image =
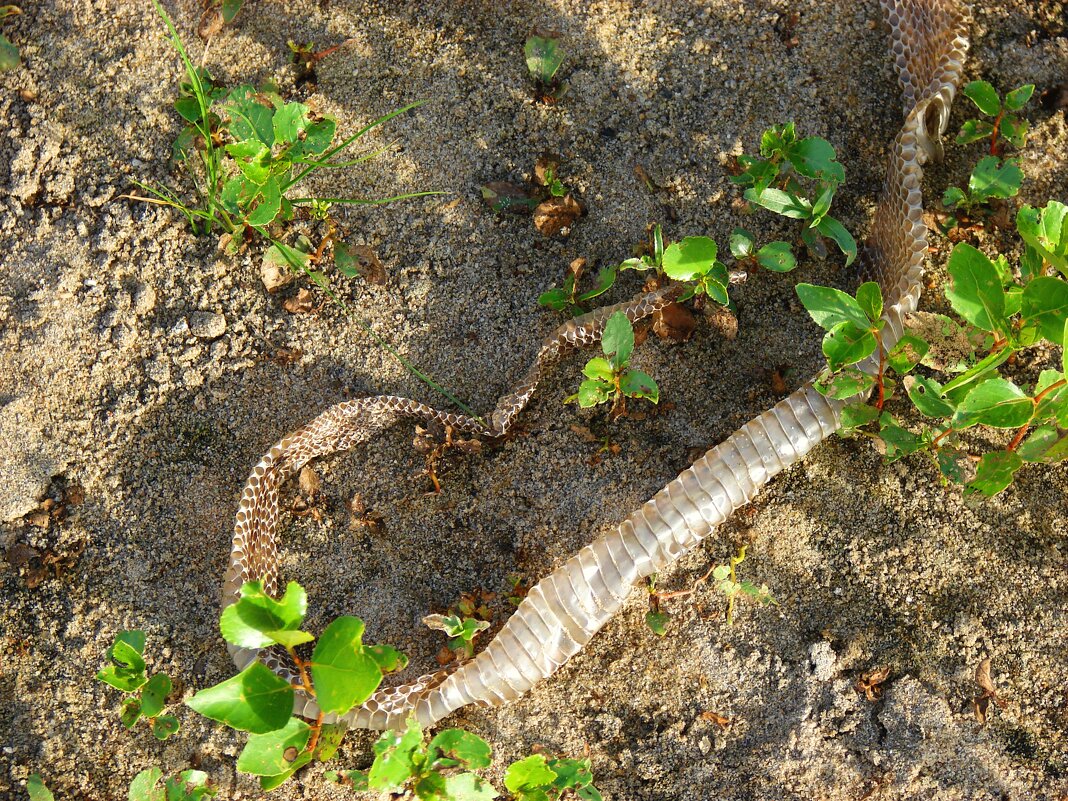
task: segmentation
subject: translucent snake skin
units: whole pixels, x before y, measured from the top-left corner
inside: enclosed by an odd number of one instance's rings
[[[809,383],[716,445],[612,531],[588,545],[536,584],[493,640],[475,658],[454,669],[424,676],[409,684],[380,691],[343,719],[351,726],[375,729],[403,728],[410,714],[428,726],[467,704],[497,705],[517,698],[568,660],[620,609],[634,582],[662,569],[702,541],[735,511],[749,502],[773,476],[799,460],[838,428],[842,401],[827,400]],[[967,11],[953,0],[881,0],[892,34],[892,52],[903,89],[905,121],[893,144],[884,190],[865,247],[866,277],[880,282],[885,300],[883,344],[889,349],[902,335],[904,317],[916,309],[927,250],[927,231],[922,220],[922,165],[941,156],[939,137],[945,130],[967,48]],[[492,437],[506,433],[549,367],[564,350],[596,343],[610,314],[621,309],[634,322],[671,303],[678,290],[669,288],[582,316],[564,325],[545,341],[531,369],[489,416],[489,424],[395,396],[368,397],[338,404],[273,446],[254,469],[241,496],[223,591],[223,606],[235,602],[245,581],[262,580],[268,593],[278,593],[278,488],[311,459],[355,446],[404,417],[440,421],[459,430]],[[230,648],[239,670],[257,658],[292,681],[294,667],[284,651]],[[299,693],[294,712],[314,719],[319,712],[313,700]],[[879,368],[876,356],[861,366],[872,373]]]

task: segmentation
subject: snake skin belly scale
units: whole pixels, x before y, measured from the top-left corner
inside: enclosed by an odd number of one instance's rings
[[[350,726],[378,729],[403,728],[412,714],[426,727],[469,703],[495,705],[516,699],[567,661],[618,611],[636,581],[666,567],[703,540],[735,511],[750,502],[771,478],[800,459],[837,430],[843,402],[824,398],[809,383],[754,419],[705,454],[613,530],[585,547],[536,584],[484,651],[451,672],[438,671],[401,686],[380,690],[365,704],[343,717]],[[884,189],[865,246],[867,278],[879,282],[885,298],[883,345],[889,350],[903,334],[905,317],[918,307],[928,236],[922,218],[922,166],[941,156],[940,135],[944,132],[967,50],[965,9],[956,0],[881,0],[891,32],[892,53],[903,90],[905,122],[892,146]],[[634,322],[658,311],[677,297],[678,288],[668,288],[579,317],[562,326],[545,341],[529,372],[499,403],[487,422],[394,396],[362,398],[337,405],[272,447],[252,472],[240,499],[222,605],[236,602],[243,582],[260,580],[270,594],[278,591],[278,493],[283,482],[315,457],[354,447],[404,417],[443,422],[460,430],[494,437],[506,433],[550,366],[567,349],[598,343],[609,315],[620,309]],[[280,649],[256,650],[229,648],[239,670],[257,658],[292,681],[294,666]],[[319,712],[313,700],[299,693],[294,713],[314,719]],[[860,365],[871,374],[878,370],[877,356]]]

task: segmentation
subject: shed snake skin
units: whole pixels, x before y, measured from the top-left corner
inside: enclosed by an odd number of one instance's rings
[[[719,443],[610,532],[591,543],[537,583],[485,649],[453,671],[430,674],[402,686],[379,690],[367,703],[342,718],[349,726],[376,729],[403,729],[410,714],[426,727],[468,704],[497,705],[519,697],[577,653],[620,608],[635,582],[665,567],[706,538],[735,511],[752,501],[764,484],[836,431],[844,402],[824,398],[808,383]],[[905,121],[892,146],[883,193],[865,247],[867,278],[879,282],[885,298],[883,346],[889,350],[902,335],[904,317],[917,308],[927,247],[927,230],[922,220],[922,167],[928,160],[941,158],[940,136],[945,130],[967,48],[967,11],[955,0],[880,0],[891,31],[892,53],[903,90]],[[550,366],[566,350],[598,343],[609,315],[620,309],[634,322],[670,304],[679,289],[672,287],[587,314],[561,326],[544,342],[530,370],[488,417],[488,423],[396,396],[367,397],[338,404],[275,444],[255,467],[241,496],[223,591],[223,606],[236,602],[244,582],[260,580],[269,594],[278,593],[279,487],[315,457],[351,448],[405,417],[437,421],[459,430],[495,438],[507,432]],[[292,681],[294,668],[284,651],[231,648],[238,670],[257,658]],[[294,713],[315,719],[319,711],[313,700],[298,692]],[[873,374],[879,366],[875,355],[860,366]]]

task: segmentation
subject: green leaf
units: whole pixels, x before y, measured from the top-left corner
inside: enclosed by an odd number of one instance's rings
[[[308,117],[308,107],[300,103],[287,103],[274,112],[272,121],[275,143],[280,144],[294,143],[310,124]]]
[[[589,360],[583,369],[583,374],[592,379],[601,379],[607,382],[614,381],[615,372],[611,364],[605,359],[601,357],[596,357]]]
[[[774,241],[761,247],[757,253],[757,261],[764,268],[774,272],[787,272],[793,270],[796,266],[796,260],[788,242],[782,241]]]
[[[1060,430],[1054,425],[1043,425],[1036,428],[1020,445],[1016,451],[1022,460],[1027,462],[1053,464],[1068,459],[1068,432]]]
[[[473,773],[462,773],[445,777],[445,797],[450,801],[491,801],[499,796],[492,786]]]
[[[667,613],[650,610],[646,613],[645,622],[648,628],[654,633],[659,636],[666,636],[666,626],[671,617]]]
[[[942,197],[941,202],[944,207],[949,208],[955,205],[962,203],[966,198],[964,191],[957,187],[951,186],[946,189]]]
[[[1006,331],[1006,322],[1004,318],[1005,294],[1002,283],[992,262],[981,252],[967,243],[960,243],[953,248],[947,267],[952,283],[946,290],[946,296],[955,311],[969,322],[986,331]]]
[[[368,646],[364,645],[364,652],[374,660],[382,673],[386,674],[402,670],[408,665],[408,657],[398,650],[388,645],[378,645]]]
[[[34,773],[28,776],[26,786],[30,801],[54,801],[54,796],[44,783],[39,774]]]
[[[691,280],[709,272],[715,262],[717,254],[717,244],[707,236],[684,237],[680,242],[673,243],[665,249],[663,256],[663,270],[668,277],[677,280]]]
[[[597,274],[595,286],[586,292],[579,294],[578,301],[584,302],[601,295],[613,286],[617,278],[618,272],[618,267],[612,264],[601,269]]]
[[[1022,239],[1043,258],[1063,273],[1068,273],[1068,206],[1057,201],[1050,201],[1042,210],[1024,204],[1017,214],[1017,229]],[[1033,269],[1032,273],[1038,273],[1039,269]]]
[[[260,192],[260,188],[239,174],[226,181],[220,194],[219,201],[225,210],[234,215],[242,215],[247,207]]]
[[[831,328],[824,337],[822,344],[823,353],[827,358],[829,367],[834,370],[862,361],[875,352],[879,342],[869,328],[860,328],[847,320]]]
[[[975,196],[981,199],[994,198],[999,198],[1003,199],[1013,197],[1019,192],[1023,177],[1023,172],[1015,162],[1008,160],[1003,162],[996,156],[986,156],[978,162],[969,179],[969,191]]]
[[[273,264],[279,267],[294,271],[307,269],[309,258],[308,254],[290,247],[281,243],[274,243],[264,253],[263,260],[264,264]]]
[[[1001,102],[995,89],[990,83],[980,80],[969,82],[963,89],[963,93],[974,102],[977,107],[986,115],[994,117],[1001,111]]]
[[[412,718],[407,729],[403,734],[399,732],[384,732],[373,747],[375,759],[368,773],[368,787],[373,790],[396,790],[402,787],[406,781],[417,773],[417,769],[413,762],[413,756],[422,744],[422,732]]]
[[[13,70],[20,65],[20,53],[18,47],[11,42],[5,35],[0,34],[0,73],[5,73]]]
[[[856,298],[858,303],[865,312],[872,324],[878,322],[882,314],[883,306],[883,302],[881,290],[878,283],[874,282],[866,282],[859,287],[856,293]]]
[[[820,375],[814,385],[816,390],[827,397],[838,399],[848,399],[870,390],[875,384],[875,377],[854,368],[849,368],[829,375],[826,371]]]
[[[532,77],[544,83],[550,83],[564,61],[565,56],[556,39],[551,37],[531,36],[525,41],[524,54],[528,70]]]
[[[152,732],[154,737],[159,740],[165,740],[169,737],[177,733],[180,729],[180,723],[177,718],[171,715],[156,715],[152,720]]]
[[[833,183],[826,185],[813,204],[812,211],[812,221],[809,226],[817,225],[829,211],[834,194],[836,190],[836,184]]]
[[[545,756],[536,754],[511,764],[505,774],[504,781],[506,788],[514,794],[520,791],[549,786],[556,778],[557,774],[548,767]]]
[[[372,695],[381,682],[382,674],[375,660],[363,651],[362,640],[364,625],[360,619],[352,616],[341,616],[331,623],[319,638],[312,656],[311,673],[319,707],[323,712],[342,714],[363,703]]]
[[[124,698],[120,706],[120,721],[125,728],[132,729],[136,724],[142,715],[142,705],[139,698],[131,696],[131,697]]]
[[[540,295],[538,299],[538,303],[555,311],[564,311],[572,305],[570,293],[560,288],[554,288]],[[354,261],[350,272],[339,267],[345,275],[352,277],[358,273]],[[335,260],[337,260],[337,251],[335,245]]]
[[[229,118],[227,127],[232,137],[237,141],[247,140],[254,137],[258,139],[268,148],[274,145],[274,137],[273,124],[274,108],[261,102],[255,89],[248,85],[241,85],[231,90],[226,99],[226,108]]]
[[[1031,97],[1035,88],[1035,84],[1028,84],[1022,86],[1007,93],[1004,103],[1005,110],[1016,111],[1023,107]]]
[[[278,177],[274,177],[267,180],[262,189],[263,193],[262,199],[255,209],[248,214],[246,218],[247,224],[256,227],[266,226],[276,218],[280,210],[281,196]]]
[[[286,781],[300,769],[312,760],[312,754],[305,752],[298,756],[287,771],[273,776],[260,776],[260,782],[261,788],[265,791],[269,791],[275,789]]]
[[[128,795],[129,801],[164,801],[164,789],[156,786],[164,774],[157,766],[139,772],[129,786]]]
[[[761,191],[752,188],[746,190],[744,195],[746,199],[780,215],[795,219],[809,219],[811,215],[812,204],[806,199],[782,190],[771,188],[766,188]]]
[[[634,335],[632,326],[626,315],[620,311],[615,311],[605,325],[602,336],[601,346],[603,352],[616,370],[621,369],[627,365],[634,346]]]
[[[232,22],[242,7],[244,0],[222,0],[221,7],[221,13],[224,25]]]
[[[968,458],[958,450],[951,447],[942,447],[935,452],[935,460],[941,474],[944,478],[958,484],[965,484],[965,476],[962,462]]]
[[[151,677],[141,692],[142,713],[145,717],[152,718],[160,714],[165,704],[166,697],[170,694],[172,687],[171,681],[166,674],[160,673]]]
[[[858,251],[856,243],[853,237],[840,221],[830,216],[825,216],[816,227],[819,232],[833,240],[846,257],[846,264],[847,268],[856,259]]]
[[[1024,320],[1035,324],[1044,338],[1057,345],[1063,342],[1065,326],[1068,321],[1068,282],[1059,278],[1041,276],[1033,279],[1024,287],[1021,304],[1021,315]]]
[[[653,228],[653,242],[654,250],[653,254],[654,266],[661,266],[664,256],[665,248],[662,228],[660,224],[655,224]]]
[[[562,758],[549,760],[549,767],[558,775],[553,783],[553,787],[559,790],[575,789],[591,784],[593,778],[591,773],[589,760],[581,759]]]
[[[952,420],[953,426],[958,429],[980,424],[998,428],[1018,428],[1028,423],[1032,418],[1034,411],[1034,405],[1031,399],[1011,381],[1001,378],[994,378],[985,381],[973,388],[959,404]]]
[[[310,739],[311,728],[305,721],[292,716],[283,728],[266,733],[250,735],[246,744],[237,761],[237,769],[241,772],[259,776],[272,776],[284,773],[290,769],[298,756],[304,751]]]
[[[729,248],[733,257],[737,259],[743,259],[753,256],[755,245],[755,240],[752,234],[745,229],[736,227],[732,231],[729,242]]]
[[[760,154],[767,158],[778,156],[784,157],[787,149],[797,141],[795,124],[791,122],[783,125],[774,125],[762,133],[760,147]]]
[[[962,145],[967,144],[987,138],[993,134],[993,126],[991,122],[971,119],[965,122],[956,138],[956,143]]]
[[[201,109],[199,101],[197,97],[190,95],[186,95],[178,98],[173,104],[176,111],[182,118],[191,123],[198,123],[201,119]]]
[[[865,426],[878,419],[881,413],[879,409],[862,402],[855,402],[846,406],[841,413],[841,427],[846,430],[858,428]]]
[[[916,335],[904,334],[887,355],[887,363],[892,370],[901,375],[908,373],[921,362],[928,352],[929,346],[926,341]]]
[[[652,378],[643,372],[635,370],[628,370],[620,376],[620,389],[627,397],[646,399],[657,405],[659,394],[658,386]]]
[[[1020,119],[1007,115],[1003,118],[1000,130],[1000,135],[1014,147],[1021,150],[1026,144],[1027,135],[1029,128],[1028,120]]]
[[[145,670],[146,664],[142,656],[145,640],[144,631],[123,631],[118,634],[114,643],[108,650],[107,654],[114,664],[107,666],[96,674],[96,679],[124,692],[132,692],[143,686],[148,680]]]
[[[1023,461],[1017,453],[1006,451],[996,451],[983,455],[979,462],[975,478],[966,485],[966,490],[973,492],[979,492],[987,497],[991,497],[999,493],[1010,485],[1015,473],[1022,467]]]
[[[844,322],[850,322],[862,329],[867,329],[870,325],[867,315],[855,298],[840,290],[829,287],[801,283],[797,285],[796,291],[802,303],[814,321],[827,331]]]
[[[779,164],[770,161],[743,156],[737,160],[746,170],[738,176],[730,176],[730,180],[734,183],[742,185],[751,185],[758,194],[768,187],[778,177],[780,170]]]
[[[329,116],[322,119],[309,125],[305,130],[305,135],[301,147],[302,153],[306,155],[322,155],[330,146],[336,133],[336,121]]]
[[[919,412],[927,417],[938,418],[948,418],[954,415],[956,408],[952,402],[942,397],[943,389],[936,381],[918,375],[905,378],[905,384],[906,392]]]
[[[836,161],[836,153],[829,142],[819,137],[813,136],[801,140],[795,143],[787,149],[786,156],[796,171],[800,174],[810,178],[828,180],[838,184],[842,183],[845,177],[842,165]]]
[[[472,770],[489,767],[491,763],[491,749],[487,742],[476,735],[461,729],[452,728],[441,731],[432,738],[428,746],[428,760],[430,769],[458,767]]]
[[[600,404],[609,401],[614,393],[614,387],[599,378],[582,382],[575,397],[581,408],[589,408]]]
[[[928,443],[920,436],[916,435],[900,426],[889,414],[884,413],[880,420],[880,436],[886,448],[886,460],[892,462],[925,448]]]
[[[298,630],[307,611],[307,596],[305,591],[297,582],[289,582],[281,599],[276,601],[264,592],[262,582],[245,583],[241,589],[241,598],[223,611],[220,621],[220,629],[226,641],[244,648],[264,648],[276,643],[291,647],[314,639],[311,635]]]
[[[236,729],[256,733],[266,733],[283,727],[289,719],[293,708],[293,687],[260,662],[253,662],[243,671],[230,679],[196,693],[186,704],[199,713],[211,719],[219,721]]]

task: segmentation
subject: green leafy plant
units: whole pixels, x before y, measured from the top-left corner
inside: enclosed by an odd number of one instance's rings
[[[26,785],[26,789],[30,801],[54,801],[54,797],[52,793],[44,783],[39,774],[34,773],[27,778]]]
[[[956,139],[957,144],[967,144],[989,139],[989,154],[978,161],[970,176],[967,190],[952,186],[946,189],[942,199],[943,207],[956,208],[967,215],[989,203],[990,199],[1008,199],[1018,194],[1023,178],[1022,171],[1015,160],[1001,158],[1005,144],[1020,149],[1026,144],[1028,121],[1014,114],[1026,104],[1032,95],[1035,87],[1029,84],[1008,92],[1003,100],[991,84],[985,81],[972,81],[964,87],[963,92],[984,115],[991,117],[992,121],[972,119],[966,121]],[[950,228],[958,222],[952,219],[947,224]]]
[[[618,276],[618,266],[609,264],[599,270],[594,279],[594,285],[586,291],[579,291],[581,280],[586,271],[586,261],[578,258],[572,262],[562,287],[557,287],[549,290],[539,296],[538,303],[556,311],[564,311],[572,315],[581,314],[584,310],[582,304],[607,292],[614,284]]]
[[[173,777],[167,778],[161,787],[159,783],[163,777],[163,771],[156,767],[140,771],[131,783],[128,795],[128,801],[202,801],[202,799],[215,796],[218,790],[208,784],[208,776],[205,772],[197,770],[186,770]]]
[[[756,264],[774,272],[787,272],[793,270],[796,266],[796,259],[788,242],[782,241],[774,241],[757,248],[755,238],[748,230],[741,228],[734,228],[729,241],[730,250],[739,265]]]
[[[327,780],[345,784],[356,790],[370,790],[396,794],[409,787],[416,798],[426,801],[490,801],[499,795],[492,787],[472,771],[488,767],[491,763],[490,745],[476,735],[460,729],[444,729],[428,741],[413,718],[404,732],[384,732],[373,746],[375,757],[368,771],[330,771],[326,773]]]
[[[407,657],[388,646],[369,646],[362,642],[364,623],[354,616],[342,616],[327,626],[307,657],[307,650],[316,637],[300,629],[307,609],[307,595],[300,585],[291,581],[278,601],[266,594],[260,582],[248,582],[242,587],[240,600],[224,609],[219,626],[226,641],[243,648],[280,648],[288,654],[295,675],[292,684],[256,660],[237,675],[217,685],[197,692],[187,703],[194,711],[238,730],[249,732],[249,739],[236,764],[239,771],[259,776],[265,791],[277,787],[316,757],[324,761],[332,756],[345,730],[341,724],[323,724],[325,714],[343,715],[363,703],[376,691],[385,673],[406,667]],[[294,692],[299,689],[315,700],[322,713],[312,725],[293,715]]]
[[[959,374],[943,384],[921,373],[910,375],[929,353],[930,342],[912,333],[905,336],[887,353],[878,341],[882,300],[875,284],[862,285],[855,298],[830,288],[798,285],[798,294],[814,320],[829,331],[823,342],[828,365],[815,387],[830,397],[852,399],[877,389],[874,403],[853,400],[842,412],[843,435],[863,434],[874,438],[890,462],[919,451],[930,453],[945,480],[964,484],[966,491],[991,496],[1004,490],[1024,463],[1055,463],[1068,459],[1068,347],[1068,281],[1045,274],[1051,265],[1037,248],[1027,269],[1014,272],[1003,255],[993,260],[966,242],[953,248],[947,267],[951,282],[945,294],[954,311],[967,323],[962,330],[967,341],[977,342],[986,355],[974,354],[971,363],[959,367]],[[998,371],[1018,352],[1042,340],[1061,348],[1060,369],[1043,369],[1034,383],[1019,385]],[[978,426],[1015,432],[1005,447],[983,454],[970,478],[963,432]],[[914,434],[884,409],[896,385],[889,372],[903,376],[907,396],[920,414],[935,421]],[[1024,215],[1025,226],[1042,217],[1041,211]],[[854,365],[871,357],[878,347],[878,359],[859,369]],[[1059,214],[1054,207],[1051,223]],[[864,429],[877,426],[877,433]]]
[[[111,663],[96,674],[97,679],[127,694],[120,707],[120,720],[127,729],[131,729],[143,718],[149,723],[152,733],[157,739],[164,740],[180,730],[179,721],[173,715],[162,715],[167,696],[171,693],[172,685],[170,678],[165,673],[157,673],[149,677],[143,654],[146,639],[144,631],[121,631],[107,653]]]
[[[329,280],[321,268],[327,248],[336,237],[334,224],[317,247],[290,247],[272,233],[271,226],[292,222],[300,212],[313,219],[328,220],[333,204],[373,205],[438,193],[419,192],[378,199],[363,199],[303,196],[298,189],[301,182],[318,171],[351,167],[379,154],[381,150],[351,160],[335,160],[336,156],[374,128],[421,104],[414,103],[382,116],[338,144],[333,143],[338,123],[331,117],[315,118],[305,104],[285,102],[271,87],[254,88],[245,84],[229,90],[215,84],[207,71],[193,65],[171,19],[157,0],[152,1],[165,24],[172,44],[182,60],[187,77],[174,108],[187,123],[174,144],[172,158],[187,169],[196,200],[187,203],[177,189],[134,182],[153,197],[137,199],[179,209],[197,235],[221,232],[226,250],[232,253],[243,247],[254,234],[269,242],[264,261],[306,274],[332,296]]]
[[[823,237],[831,238],[845,255],[847,267],[857,256],[857,245],[851,234],[829,211],[836,190],[846,176],[831,144],[820,137],[797,138],[794,122],[767,129],[762,135],[759,157],[744,155],[737,159],[742,172],[730,178],[734,183],[747,187],[743,195],[746,199],[775,213],[806,222],[800,238],[818,258],[826,258],[827,250]]]
[[[620,270],[654,271],[670,279],[691,284],[680,297],[682,301],[698,295],[706,295],[716,302],[725,306],[729,304],[728,292],[729,276],[726,268],[717,258],[717,245],[712,239],[702,236],[693,236],[665,245],[661,228],[659,224],[653,226],[653,247],[651,253],[624,261],[620,266]]]
[[[746,598],[760,605],[773,605],[777,603],[766,584],[758,585],[748,580],[740,580],[737,574],[737,566],[745,560],[747,546],[742,546],[736,555],[731,557],[726,564],[714,564],[687,589],[675,591],[657,591],[655,576],[650,577],[648,584],[649,596],[649,609],[646,615],[645,622],[649,629],[659,636],[664,636],[670,615],[662,609],[662,601],[693,595],[700,586],[711,579],[715,590],[726,597],[725,618],[727,625],[733,625],[736,601],[740,598]]]
[[[1022,206],[1017,215],[1016,223],[1018,232],[1025,244],[1025,251],[1019,265],[1022,276],[1026,278],[1043,274],[1048,264],[1068,279],[1068,206],[1058,201],[1051,200],[1041,210],[1028,205]]]
[[[602,795],[593,783],[589,760],[547,757],[542,754],[535,754],[511,764],[504,775],[505,786],[517,801],[550,801],[573,796],[584,801],[602,801]]]
[[[0,73],[8,72],[18,67],[21,62],[20,50],[6,36],[0,33]],[[21,14],[20,8],[15,5],[0,5],[0,22],[12,16]]]
[[[448,649],[452,651],[462,660],[471,659],[474,654],[474,639],[482,632],[490,627],[490,622],[467,616],[462,616],[454,614],[444,615],[435,614],[423,617],[423,623],[433,629],[442,631],[450,638],[448,642]]]
[[[970,119],[965,122],[956,138],[958,144],[966,144],[989,139],[989,154],[998,156],[1006,143],[1019,150],[1025,146],[1029,122],[1015,114],[1030,100],[1035,88],[1033,84],[1024,85],[1007,93],[1003,100],[992,85],[986,81],[978,80],[968,83],[962,91],[985,116],[992,117],[992,121]]]
[[[609,402],[613,403],[609,416],[614,420],[626,412],[625,398],[643,398],[657,404],[659,397],[659,390],[654,380],[645,373],[630,369],[629,362],[634,346],[634,334],[632,325],[624,313],[617,311],[610,317],[605,326],[601,342],[604,357],[596,357],[588,361],[582,373],[587,377],[581,384],[577,393],[567,398],[565,402],[577,401],[583,409]]]
[[[212,13],[217,13],[221,19],[223,24],[231,24],[243,6],[245,0],[209,0],[205,9],[205,14]]]
[[[536,32],[527,38],[524,47],[524,53],[527,69],[535,84],[535,96],[541,103],[552,104],[558,101],[567,93],[567,84],[559,81],[558,74],[566,56],[559,44],[559,35],[555,33],[540,33]]]

